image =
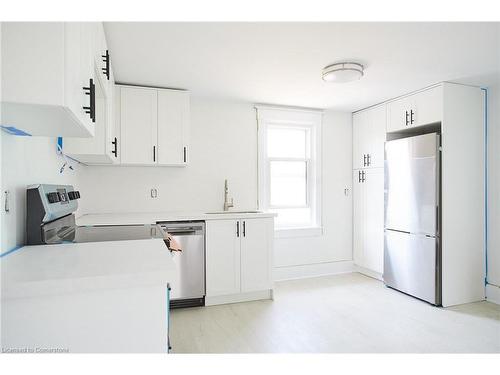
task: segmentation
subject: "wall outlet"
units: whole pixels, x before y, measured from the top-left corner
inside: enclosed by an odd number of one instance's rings
[[[158,192],[156,188],[152,188],[151,191],[151,198],[157,198],[158,194]]]

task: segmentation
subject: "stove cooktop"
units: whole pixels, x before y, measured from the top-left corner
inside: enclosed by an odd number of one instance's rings
[[[115,241],[150,239],[165,239],[165,233],[159,225],[122,225],[118,226],[66,226],[45,232],[45,244],[98,242]]]

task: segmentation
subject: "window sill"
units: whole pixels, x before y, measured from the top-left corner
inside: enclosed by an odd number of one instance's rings
[[[308,237],[315,237],[323,235],[323,227],[305,227],[303,228],[286,228],[275,229],[275,233],[274,238],[285,238]]]

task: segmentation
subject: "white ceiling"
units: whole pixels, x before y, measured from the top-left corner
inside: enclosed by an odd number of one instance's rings
[[[166,23],[113,23],[104,24],[116,80],[123,83],[188,89],[196,96],[211,96],[252,102],[345,110],[356,110],[441,81],[451,81],[486,86],[500,82],[500,23]],[[341,60],[360,62],[365,65],[365,76],[359,81],[342,84],[324,83],[320,74],[324,66]]]

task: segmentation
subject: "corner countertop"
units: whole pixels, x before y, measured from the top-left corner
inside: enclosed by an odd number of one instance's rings
[[[171,221],[201,221],[212,220],[235,219],[244,219],[273,217],[278,216],[274,213],[254,212],[244,212],[230,211],[227,213],[217,213],[163,212],[141,213],[123,213],[101,214],[86,214],[77,218],[77,224],[82,226],[89,225],[135,225],[154,224],[158,222]]]
[[[148,239],[144,240],[74,243],[47,245],[25,246],[6,256],[1,258],[2,276],[2,299],[34,297],[49,295],[56,295],[108,289],[132,288],[136,287],[158,285],[164,285],[173,280],[176,271],[172,256],[166,247],[162,239]]]

